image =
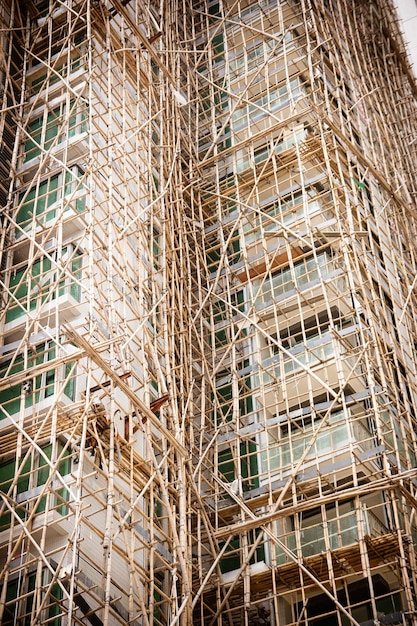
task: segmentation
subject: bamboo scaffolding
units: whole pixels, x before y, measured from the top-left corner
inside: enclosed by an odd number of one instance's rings
[[[74,480],[62,482],[68,493],[68,514],[60,519],[39,524],[38,506],[58,493],[52,486],[60,471],[61,457],[48,461],[49,477],[32,501],[32,518],[13,516],[20,531],[6,542],[8,560],[2,575],[5,582],[14,576],[8,570],[19,550],[35,549],[34,558],[27,558],[21,570],[26,579],[37,564],[37,590],[31,618],[43,620],[53,597],[58,593],[57,607],[67,623],[81,623],[83,615],[96,614],[103,623],[153,623],[172,618],[189,624],[189,600],[174,606],[169,579],[179,558],[183,579],[190,599],[186,564],[185,489],[180,517],[184,528],[177,537],[176,477],[185,454],[183,418],[177,419],[171,435],[170,411],[160,408],[156,419],[148,386],[151,375],[162,392],[175,383],[169,379],[169,362],[174,356],[169,328],[163,337],[156,329],[165,297],[174,298],[169,273],[162,278],[162,253],[153,251],[149,231],[166,238],[172,215],[163,216],[161,193],[139,209],[149,190],[147,182],[157,168],[167,193],[178,164],[174,161],[168,170],[164,161],[156,162],[151,129],[157,124],[163,130],[165,103],[155,99],[154,71],[156,66],[172,89],[175,85],[171,73],[136,21],[130,6],[116,5],[109,11],[85,2],[63,9],[52,1],[33,30],[33,39],[26,52],[28,93],[22,92],[22,102],[29,96],[20,128],[26,146],[32,139],[32,120],[38,109],[46,106],[43,124],[55,105],[54,94],[65,96],[59,128],[50,142],[43,133],[32,143],[39,154],[38,162],[24,164],[12,182],[24,181],[25,193],[14,195],[15,201],[7,225],[12,241],[5,240],[1,251],[9,249],[9,260],[2,280],[6,305],[3,311],[4,355],[14,354],[1,379],[2,391],[12,396],[20,385],[30,379],[34,393],[46,397],[51,384],[55,387],[44,418],[35,404],[30,419],[25,395],[21,395],[19,416],[16,421],[14,399],[3,407],[9,430],[1,450],[10,459],[16,440],[18,460],[22,446],[28,460],[44,454],[35,441],[48,442],[64,436],[74,470]],[[28,202],[56,174],[62,175],[61,206],[52,222],[49,217],[37,217],[38,206],[32,202],[31,228],[21,225],[21,214]],[[44,263],[57,265],[56,276],[36,309],[19,295]],[[75,235],[83,253],[76,270],[73,252],[64,266],[49,252],[50,240],[56,238],[58,251]],[[62,316],[58,302],[65,280],[78,289],[80,304]],[[58,353],[40,364],[40,352],[31,366],[34,340],[52,341]],[[84,108],[90,134],[85,142],[79,130],[67,141],[74,117]],[[35,460],[29,474],[16,473],[8,493],[20,493],[22,475],[33,485],[40,481]],[[56,545],[52,528],[65,530],[66,519],[74,522],[65,550]],[[75,371],[79,399],[59,407],[72,376]],[[72,195],[68,195],[64,177],[71,176],[74,159],[83,166]],[[46,56],[52,40],[43,39],[49,25],[60,25],[63,37],[53,30],[55,56]],[[116,592],[114,570],[125,569],[129,584]],[[143,15],[152,35],[158,22],[148,7]],[[177,155],[179,142],[168,138],[173,132],[168,124],[163,132]],[[8,615],[10,600],[3,583],[2,610]],[[15,259],[25,268],[20,280],[9,287],[11,278],[20,268]],[[82,84],[73,67],[88,64]],[[68,219],[78,197],[84,197],[83,207]],[[49,580],[43,582],[41,563],[48,564]],[[83,583],[79,574],[79,558],[83,563],[83,571],[90,582]],[[62,58],[71,59],[72,68],[62,72]],[[15,599],[23,613],[26,593]],[[35,527],[42,530],[40,544],[34,540]],[[91,547],[82,544],[86,532],[92,537]],[[136,93],[142,94],[144,108],[137,107]],[[16,159],[22,140],[16,134],[15,151]],[[124,139],[114,141],[119,123]],[[146,459],[152,458],[156,468],[150,473]],[[137,252],[150,248],[148,260]],[[133,385],[123,383],[128,371]],[[23,354],[24,367],[15,371]],[[132,91],[120,92],[130,82]],[[68,347],[72,341],[84,348]],[[103,594],[93,591],[103,584]],[[180,392],[191,398],[185,387]],[[147,534],[153,547],[149,552]],[[142,302],[150,304],[146,313]],[[35,18],[38,10],[31,4]]]
[[[0,38],[1,136],[6,147],[0,158],[0,195],[2,199],[0,351],[1,442],[0,459],[0,621],[155,625],[361,623],[366,620],[416,625],[415,593],[417,366],[415,354],[416,327],[415,85],[390,0],[351,4],[348,0],[195,2],[145,3],[141,0],[71,3],[10,0],[2,4]]]
[[[202,214],[206,234],[200,235],[207,254],[196,280],[201,297],[192,323],[208,331],[212,352],[211,363],[204,355],[199,360],[206,379],[204,430],[200,434],[200,453],[193,474],[215,521],[215,535],[221,541],[240,538],[233,580],[229,575],[223,552],[222,577],[201,577],[199,623],[216,623],[223,618],[230,623],[249,624],[260,607],[274,607],[268,618],[275,624],[286,603],[277,596],[275,575],[265,572],[260,604],[256,604],[257,577],[253,557],[258,546],[275,540],[276,519],[295,519],[312,509],[329,510],[351,494],[359,502],[371,500],[372,484],[392,494],[395,511],[400,507],[401,472],[393,469],[388,441],[394,430],[385,426],[380,413],[382,391],[399,387],[383,362],[387,344],[399,346],[393,351],[414,370],[414,361],[394,338],[392,326],[381,336],[368,286],[379,279],[378,298],[392,307],[402,322],[407,306],[398,309],[389,302],[410,301],[415,281],[412,274],[406,279],[408,287],[401,297],[394,283],[375,276],[375,258],[380,256],[388,269],[391,252],[385,222],[357,210],[364,204],[361,189],[369,186],[368,200],[387,209],[382,198],[389,193],[393,213],[414,223],[415,209],[407,190],[413,182],[393,185],[387,169],[387,150],[377,147],[372,136],[368,152],[358,141],[357,124],[372,127],[376,100],[383,102],[376,72],[353,101],[347,84],[367,57],[367,72],[374,62],[362,49],[352,25],[363,34],[367,18],[359,9],[346,28],[343,18],[352,10],[340,1],[327,8],[319,2],[262,7],[262,12],[238,2],[212,8],[201,2],[196,11],[199,21],[195,62],[198,87],[202,94],[209,88],[211,101],[223,102],[223,107],[206,108],[207,123],[198,167]],[[354,396],[367,388],[372,389],[370,419],[374,422],[375,436],[388,447],[378,463],[364,461],[353,443],[349,443],[352,478],[337,485],[337,470],[318,470],[304,491],[301,471],[332,411],[332,399],[347,412]],[[278,467],[260,470],[259,452],[242,454],[242,432],[252,432],[261,451],[277,426],[307,404],[314,405],[320,389],[329,399],[319,428],[303,445],[303,452],[287,471],[288,480],[274,480],[274,475],[283,476]],[[358,345],[334,321],[334,345],[345,352],[349,368],[339,367],[337,379],[332,380],[326,359],[320,359],[321,365],[299,364],[298,355],[287,342],[287,328],[299,328],[305,343],[312,320],[322,306],[330,320],[337,308],[339,319],[358,319]],[[321,172],[334,202],[327,207],[334,224],[319,228],[317,219],[307,216],[304,230],[272,212],[268,215],[260,202],[273,175],[276,187],[275,197],[294,184],[303,192],[305,208],[308,180]],[[310,256],[318,261],[321,251],[331,250],[337,267],[346,272],[347,281],[343,291],[326,278],[316,292],[298,289],[287,306],[279,290],[275,303],[263,311],[261,304],[266,300],[267,287],[285,266],[293,272]],[[274,83],[262,73],[266,67],[271,77],[275,61],[265,43],[271,38],[283,47],[281,54],[287,84],[298,75],[311,90],[306,100],[292,101],[284,112],[272,110],[270,102],[259,105],[254,94],[271,91]],[[362,567],[370,588],[370,602],[375,614],[378,603],[373,573],[381,568],[363,528],[359,537],[360,551],[349,557],[357,576]],[[319,593],[309,590],[306,573],[294,569],[294,577],[287,581],[284,564],[272,571],[283,572],[280,583],[302,591],[304,611],[295,621],[281,613],[279,623],[307,623],[309,598]],[[325,579],[336,594],[343,578],[350,586],[356,578],[336,568],[338,556],[325,533],[327,562]],[[273,346],[282,368],[301,369],[305,378],[273,377],[269,367],[260,369],[268,346]],[[309,137],[279,153],[281,142],[301,119],[309,125]],[[239,153],[264,142],[271,147],[259,164],[249,158],[246,172],[239,164]],[[264,487],[242,493],[242,465],[258,458],[258,470],[251,468],[252,477]],[[266,119],[244,132],[238,129],[238,110],[251,106],[253,118]],[[298,59],[283,35],[297,24]],[[339,84],[339,107],[333,111],[332,78]],[[251,51],[260,49],[266,47],[257,64],[249,67]],[[267,230],[282,241],[274,250],[265,238]],[[378,120],[374,121],[386,147],[390,141]],[[263,528],[257,540],[249,539],[248,551],[244,549],[249,533]],[[244,411],[243,396],[252,398],[253,409]],[[239,82],[235,50],[243,57]],[[294,256],[288,252],[297,241],[302,253]],[[295,591],[282,595],[296,606]],[[415,403],[413,374],[407,384]],[[414,477],[414,464],[408,462],[403,468]],[[406,577],[398,574],[399,586],[407,589]],[[234,240],[240,241],[240,261],[235,249],[231,245]],[[261,374],[253,381],[257,370],[270,378],[261,385]],[[249,384],[235,384],[245,376],[251,376]],[[295,534],[299,556],[301,528]],[[223,148],[225,133],[230,133],[231,142]],[[379,392],[374,386],[375,376],[383,385]],[[233,451],[226,466],[226,446]],[[285,484],[292,484],[291,493],[285,496]],[[249,219],[254,235],[246,236]],[[259,247],[251,244],[259,232]],[[204,570],[211,572],[209,557]],[[395,38],[394,55],[400,52]],[[223,584],[228,591],[221,601]],[[231,383],[220,382],[219,373]],[[351,28],[347,48],[346,29]],[[280,32],[270,26],[279,23]],[[398,484],[389,482],[398,475]],[[354,609],[347,603],[350,617]],[[407,69],[405,82],[411,80]]]

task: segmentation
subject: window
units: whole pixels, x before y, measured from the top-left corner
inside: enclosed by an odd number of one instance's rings
[[[54,176],[43,181],[39,184],[21,195],[19,201],[19,206],[16,217],[17,223],[24,229],[32,224],[33,217],[37,224],[45,224],[55,218],[61,206],[60,201],[64,200],[64,212],[72,208],[78,213],[84,212],[85,206],[85,191],[81,180],[84,172],[77,166],[72,166],[69,171],[62,172]]]
[[[68,65],[67,61],[59,62],[54,68],[55,71],[50,73],[49,76],[46,72],[42,72],[42,74],[38,74],[31,80],[32,93],[35,94],[46,88],[46,86],[50,87],[60,81],[62,77],[69,79],[72,73],[81,68],[82,64],[81,58],[78,53],[74,58],[70,60],[70,64]]]
[[[231,421],[234,417],[233,412],[234,408],[238,409],[239,415],[241,417],[249,415],[253,410],[253,401],[251,393],[251,383],[250,376],[246,376],[246,368],[250,362],[246,359],[237,364],[237,372],[239,376],[238,385],[238,396],[236,399],[233,394],[232,375],[228,370],[222,371],[216,378],[216,387],[215,394],[211,395],[214,406],[213,415],[213,423],[216,422],[218,426],[223,423]]]
[[[153,591],[154,608],[153,612],[153,616],[157,623],[163,623],[165,620],[164,609],[165,599],[164,601],[165,593],[163,596],[164,584],[164,572],[160,570],[156,570]]]
[[[288,133],[281,139],[272,139],[265,144],[253,151],[253,156],[250,148],[245,148],[241,149],[236,152],[237,158],[237,171],[240,173],[249,168],[251,164],[258,165],[268,159],[274,154],[278,154],[292,148],[306,139],[307,135],[307,129],[303,127],[302,128],[294,129],[289,133]]]
[[[213,63],[219,63],[224,61],[224,47],[223,34],[218,34],[212,38],[212,47],[213,59]]]
[[[56,203],[57,199],[58,175],[41,183],[38,189],[34,187],[26,194],[22,195],[19,203],[20,207],[17,216],[17,222],[23,226],[30,222],[33,215],[39,216],[41,222],[48,221],[53,217],[55,212],[44,212],[47,207]]]
[[[16,615],[20,616],[19,623],[23,626],[31,626],[31,613],[33,605],[33,600],[35,589],[36,574],[31,574],[26,581],[19,578],[12,580],[8,583],[6,595],[6,604],[4,610],[2,622],[4,626],[14,626],[16,623]]]
[[[221,15],[220,9],[219,2],[215,1],[214,3],[212,2],[209,3],[209,8],[208,6],[209,14],[209,15],[214,16],[220,17]],[[215,22],[215,20],[212,21]]]
[[[71,244],[62,248],[61,253],[57,251],[51,253],[51,257],[42,257],[38,259],[29,267],[25,266],[12,271],[9,282],[9,288],[12,295],[6,314],[6,323],[13,321],[24,315],[28,312],[33,311],[47,302],[53,301],[57,297],[68,295],[80,302],[81,293],[79,281],[81,277],[82,254],[78,249],[74,249]],[[62,269],[58,269],[58,260]]]
[[[304,190],[298,189],[279,197],[261,207],[262,213],[258,213],[250,223],[246,223],[243,227],[245,235],[245,243],[250,244],[264,237],[264,233],[269,232],[275,232],[281,230],[282,226],[288,226],[294,223],[316,214],[323,213],[323,219],[330,219],[331,213],[324,210],[325,206],[329,204],[331,199],[329,193],[324,191],[320,186],[311,186]]]
[[[213,304],[214,344],[216,348],[229,344],[231,340],[231,337],[238,333],[237,328],[231,321],[236,318],[236,311],[228,306],[228,304],[222,300],[216,300]],[[244,311],[244,292],[240,289],[239,291],[230,293],[230,304],[240,311]],[[211,332],[208,339],[211,346],[213,342],[213,336]]]
[[[375,213],[372,194],[370,189],[370,185],[368,181],[363,174],[354,163],[350,163],[352,170],[352,182],[354,190],[363,201],[363,207],[367,209],[374,217]]]
[[[51,262],[49,258],[44,257],[34,262],[30,271],[27,267],[12,272],[9,283],[9,288],[14,298],[18,300],[20,304],[11,304],[6,313],[6,324],[26,313],[28,291],[34,297],[30,299],[29,306],[30,311],[34,310],[38,304],[38,302],[43,303],[47,297],[49,290],[50,282],[48,273],[51,269]],[[27,280],[30,273],[29,285]]]
[[[233,234],[233,235],[228,244],[226,250],[224,250],[224,245],[217,236],[211,236],[207,238],[206,245],[206,260],[208,273],[219,271],[220,263],[222,261],[222,268],[225,267],[225,257],[227,254],[227,260],[229,265],[237,264],[240,259],[240,239],[239,232],[237,229]],[[225,237],[229,235],[226,230],[224,232]]]
[[[323,251],[315,256],[307,257],[295,263],[293,267],[290,266],[273,273],[270,279],[263,281],[253,281],[254,290],[257,295],[257,305],[264,306],[275,299],[288,294],[296,288],[300,289],[323,276],[329,275],[336,271],[337,267],[331,256],[331,253]]]
[[[29,60],[29,64],[34,68],[39,66],[43,67],[59,56],[64,57],[68,51],[68,47],[75,51],[81,47],[87,36],[87,31],[84,17],[68,11],[64,11],[57,5],[47,2],[36,3],[36,7],[39,30],[37,29],[36,36],[31,47],[31,54]]]
[[[16,474],[16,464],[14,460],[0,465],[0,492],[7,494],[12,484]],[[28,490],[29,486],[30,458],[20,464],[19,471],[21,472],[15,482],[16,486],[15,491],[16,496]],[[0,532],[11,525],[11,514],[7,509],[1,499],[0,508],[0,512],[3,511],[0,515]],[[19,517],[23,518],[25,514],[25,510],[24,507],[18,506],[14,506],[15,511]]]
[[[64,443],[58,440],[55,446],[49,444],[42,447],[42,454],[35,451],[31,455],[23,456],[18,462],[14,459],[0,465],[0,491],[6,495],[12,497],[17,504],[13,505],[14,510],[20,518],[24,519],[28,515],[32,513],[34,508],[36,513],[41,513],[54,508],[60,515],[65,515],[68,511],[68,490],[56,479],[57,484],[54,490],[41,497],[42,488],[48,481],[51,475],[51,469],[46,459],[53,462],[59,459],[57,470],[62,477],[68,475],[71,470],[71,454],[68,448],[64,449]],[[11,514],[0,500],[0,532],[9,527],[11,522]]]
[[[249,128],[264,118],[284,107],[288,105],[291,100],[297,100],[305,95],[304,84],[304,80],[298,76],[269,91],[251,102],[239,108],[232,114],[233,130],[236,132],[248,127]]]
[[[358,623],[371,624],[380,620],[380,624],[403,624],[403,618],[401,611],[401,598],[400,593],[391,591],[389,585],[380,574],[372,575],[372,595],[376,610],[375,614],[372,607],[370,588],[367,580],[363,579],[346,585],[337,591],[338,600],[344,606],[349,608],[349,613]],[[300,623],[303,620],[310,625],[315,626],[332,626],[339,623],[347,626],[351,622],[335,610],[334,602],[325,594],[309,597],[306,612],[306,604],[301,602],[293,607]]]
[[[75,374],[73,370],[74,362],[69,362],[62,366],[47,371],[25,381],[25,389],[22,389],[22,384],[17,384],[0,390],[0,420],[19,411],[23,402],[24,408],[28,408],[41,401],[53,396],[57,389],[56,385],[60,375],[65,383],[63,392],[66,397],[72,400],[74,399],[74,392]],[[0,364],[0,380],[35,366],[44,364],[52,360],[57,356],[56,344],[51,341],[37,346],[28,353],[26,369],[22,354],[13,360],[10,359]]]
[[[245,20],[245,24],[249,24],[254,20],[260,19],[259,18],[260,9],[264,13],[270,6],[275,7],[275,0],[257,0],[257,2],[250,2],[249,5],[243,8],[239,6],[238,9],[238,14],[235,8],[236,18],[231,17],[231,23],[236,21],[240,26],[240,20]]]
[[[220,561],[220,569],[223,574],[240,568],[241,564],[241,552],[240,537],[238,536],[231,541],[222,558]],[[252,564],[266,560],[265,559],[265,554],[264,543],[260,542],[249,562]],[[250,530],[247,534],[249,547],[254,543],[262,532],[259,528],[254,530]],[[222,543],[220,545],[222,548]]]
[[[311,338],[322,336],[327,333],[331,324],[327,311],[320,311],[313,316],[304,319],[302,323],[298,323],[282,330],[279,335],[283,346],[287,349],[291,349],[307,340]],[[341,314],[337,307],[331,307],[331,318],[335,327],[339,329],[346,328],[353,325],[352,319]],[[273,343],[272,350],[274,354],[279,354],[279,348]],[[275,339],[278,335],[272,335]]]
[[[241,54],[231,60],[229,65],[230,69],[230,77],[232,80],[238,77],[244,73],[250,71],[261,64],[265,60],[264,52],[266,56],[268,56],[276,43],[272,40],[262,41],[264,40],[256,41]]]
[[[378,264],[385,272],[386,270],[384,258],[384,255],[382,251],[380,240],[379,238],[373,230],[370,230],[372,247],[373,247],[373,253],[370,258],[376,260],[377,255],[380,261]]]
[[[164,517],[166,520],[167,516],[164,510],[164,503],[162,495],[159,491],[154,491],[153,500],[149,502],[149,510],[148,514],[153,520],[158,527],[163,528]]]
[[[260,40],[256,40],[240,54],[230,61],[230,79],[233,80],[246,73],[260,67],[272,54],[276,55],[282,52],[283,46],[281,42],[277,43],[275,39]],[[288,43],[292,40],[293,36],[291,31],[287,31],[281,41]],[[278,33],[276,37],[281,37]],[[238,51],[242,50],[239,46]]]
[[[26,140],[24,147],[24,161],[26,162],[40,155],[43,150],[47,151],[54,145],[58,144],[65,140],[83,132],[87,130],[87,116],[86,109],[74,103],[70,103],[70,108],[68,120],[66,120],[66,105],[64,101],[60,106],[37,118],[31,121],[27,128],[30,138]]]
[[[39,455],[36,460],[36,470],[34,482],[36,487],[40,487],[46,484],[50,476],[51,469],[47,461],[43,456]],[[60,515],[65,515],[68,510],[67,504],[68,496],[68,491],[64,486],[55,491],[52,501],[49,505],[54,507]],[[58,464],[58,472],[62,477],[70,473],[71,463],[71,458],[67,449]],[[44,495],[36,505],[36,512],[40,513],[45,511],[47,507],[47,500],[48,496]],[[42,449],[49,461],[53,460],[53,447],[50,443]],[[60,458],[64,447],[62,442],[58,442],[56,456]]]
[[[15,578],[10,580],[7,586],[6,599],[6,603],[3,615],[2,626],[13,626],[18,623],[21,626],[31,626],[33,623],[31,614],[34,602],[35,594],[40,592],[36,588],[36,573],[34,572],[28,575]],[[37,602],[44,602],[44,610],[42,613],[42,623],[48,623],[49,626],[60,626],[61,622],[60,614],[61,614],[59,603],[63,598],[63,593],[61,587],[57,584],[53,584],[48,598],[45,602],[44,592],[43,590],[51,574],[44,569],[41,574],[41,592],[42,596]]]
[[[251,439],[241,441],[239,449],[240,472],[242,480],[242,489],[244,492],[259,487],[258,456],[256,441]],[[234,459],[232,449],[229,447],[218,452],[218,468],[221,479],[226,482],[232,483],[237,476],[236,474],[237,464]]]
[[[161,252],[162,240],[161,235],[158,228],[154,226],[152,229],[152,248],[153,266],[156,271],[160,271],[161,267],[160,261],[161,257]]]
[[[295,464],[306,454],[305,459],[306,464],[311,460],[345,447],[350,435],[346,417],[342,411],[332,413],[327,419],[326,425],[321,425],[322,416],[309,414],[294,418],[287,419],[285,415],[281,416],[281,421],[274,429],[270,429],[269,436],[269,448],[267,454],[263,454],[264,470],[278,470],[289,469]],[[319,425],[321,431],[314,435]],[[307,447],[309,450],[306,455]]]

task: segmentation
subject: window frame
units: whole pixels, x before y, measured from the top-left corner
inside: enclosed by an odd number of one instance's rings
[[[40,256],[29,265],[20,264],[12,268],[9,278],[9,289],[14,297],[6,310],[5,319],[6,324],[14,322],[35,310],[40,306],[44,306],[63,296],[70,296],[77,302],[81,302],[81,290],[80,281],[82,277],[82,263],[83,251],[71,242],[50,252],[48,256]]]
[[[26,129],[27,136],[24,142],[22,158],[24,164],[31,162],[34,159],[40,157],[42,153],[47,151],[69,140],[73,137],[81,134],[87,130],[88,119],[87,112],[79,102],[74,100],[69,103],[69,112],[67,109],[67,102],[64,100],[51,110],[46,109],[44,112],[34,116],[28,123]]]
[[[66,169],[44,179],[20,194],[15,218],[18,225],[24,230],[33,228],[33,221],[43,226],[55,219],[58,212],[63,209],[64,213],[73,208],[77,214],[85,211],[85,205],[86,195],[83,183],[84,171],[77,163]]]
[[[70,401],[75,399],[75,371],[69,376],[75,362],[71,361],[50,370],[46,369],[40,374],[25,379],[27,392],[23,388],[23,384],[19,383],[5,388],[0,391],[0,403],[2,407],[0,414],[0,423],[10,415],[14,415],[22,409],[22,399],[24,399],[24,410],[28,409],[55,396],[59,380],[65,381],[69,377],[63,389],[63,393]],[[56,358],[57,346],[56,341],[48,341],[38,344],[30,351],[26,359],[26,368],[23,355],[19,355],[15,358],[9,358],[0,362],[0,379],[6,378],[15,373],[22,372],[36,365],[43,365]]]

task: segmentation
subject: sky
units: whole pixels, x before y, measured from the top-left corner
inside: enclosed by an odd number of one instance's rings
[[[401,25],[404,35],[405,41],[408,46],[410,59],[413,64],[414,75],[417,77],[417,0],[395,0],[400,19]]]

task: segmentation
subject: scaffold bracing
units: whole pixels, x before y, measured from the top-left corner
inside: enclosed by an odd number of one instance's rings
[[[269,626],[417,626],[416,540],[417,418],[416,238],[417,88],[392,0],[0,0],[0,621],[1,625]]]

